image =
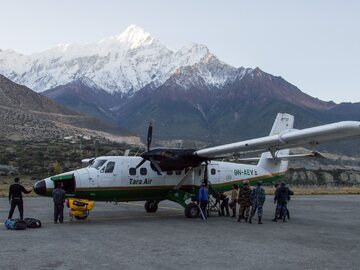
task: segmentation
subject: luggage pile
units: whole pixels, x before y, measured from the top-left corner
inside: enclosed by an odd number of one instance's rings
[[[25,218],[24,220],[18,219],[8,219],[4,222],[4,226],[8,229],[11,230],[24,230],[27,228],[40,228],[41,226],[41,221],[33,218]]]

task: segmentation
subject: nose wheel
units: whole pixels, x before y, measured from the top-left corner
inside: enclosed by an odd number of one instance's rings
[[[144,207],[146,211],[146,212],[151,213],[152,213],[156,212],[158,208],[158,203],[160,202],[156,201],[146,201]]]
[[[195,203],[190,203],[186,205],[185,210],[185,216],[188,218],[195,218],[199,217],[200,213],[199,206]]]

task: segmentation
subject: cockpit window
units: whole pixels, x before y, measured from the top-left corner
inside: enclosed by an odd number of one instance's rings
[[[96,169],[98,170],[107,160],[100,159],[96,159],[92,165],[91,166],[91,167]]]
[[[105,169],[105,173],[112,173],[114,171],[115,163],[116,162],[108,162]]]

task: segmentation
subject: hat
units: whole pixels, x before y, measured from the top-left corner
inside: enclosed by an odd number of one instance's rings
[[[14,182],[19,182],[20,180],[17,176],[14,180]]]

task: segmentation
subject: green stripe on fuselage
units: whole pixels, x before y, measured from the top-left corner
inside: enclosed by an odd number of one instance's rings
[[[109,187],[77,188],[76,193],[70,197],[85,199],[96,201],[113,201],[118,202],[152,200],[166,200],[169,193],[174,187],[174,185],[169,185],[165,186],[149,186],[127,187]],[[284,176],[284,172],[280,174],[276,174],[248,179],[237,180],[215,184],[212,184],[212,188],[217,191],[227,191],[231,190],[234,184],[240,185],[245,180],[249,181],[251,185],[256,185],[257,181],[261,180],[264,184],[278,180]],[[196,194],[200,186],[192,185],[183,185],[180,189],[191,194]],[[46,196],[51,196],[53,190],[48,190]]]

